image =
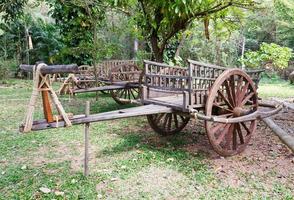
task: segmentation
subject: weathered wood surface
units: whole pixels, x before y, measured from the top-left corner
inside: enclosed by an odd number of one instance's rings
[[[124,89],[126,88],[126,85],[107,85],[105,86],[95,87],[83,89],[78,89],[73,91],[73,93],[85,93],[90,92],[105,91],[113,90]],[[130,87],[137,87],[135,86],[127,86]]]
[[[43,66],[41,69],[41,73],[44,74],[48,74],[65,73],[77,73],[79,72],[78,67],[76,64],[72,64],[68,65],[51,65]],[[33,69],[35,65],[31,65],[21,64],[20,67],[20,69],[26,72],[33,72]]]
[[[170,66],[166,64],[149,61],[144,61],[145,66],[144,75],[144,86],[148,87],[143,91],[147,93],[142,95],[146,99],[150,99],[152,98],[150,90],[157,89],[159,95],[161,90],[163,96],[166,91],[174,93],[188,92],[188,99],[189,105],[183,105],[184,108],[188,106],[195,108],[203,108],[203,105],[205,105],[207,97],[209,93],[208,91],[212,89],[214,82],[227,70],[230,68],[221,67],[216,65],[204,63],[192,60],[188,60],[190,66],[186,67],[178,67]],[[256,86],[260,78],[260,73],[264,70],[255,70],[248,72],[251,76],[251,78],[255,83]],[[239,79],[236,76],[235,79]]]
[[[87,116],[80,116],[78,117],[74,116],[72,120],[71,118],[71,122],[73,125],[82,124],[96,122],[110,120],[119,119],[124,118],[141,116],[154,114],[165,113],[171,113],[173,112],[172,108],[164,106],[156,105],[146,105],[144,106],[143,106],[131,108],[119,110],[96,114],[91,115]],[[63,127],[65,125],[63,121],[58,122],[48,123],[44,121],[38,121],[38,124],[34,123],[32,129],[33,131],[46,129],[51,128]]]
[[[287,133],[275,123],[274,122],[272,119],[268,118],[263,118],[265,119],[262,119],[271,130],[279,137],[282,142],[286,145],[294,152],[294,138],[290,135]]]

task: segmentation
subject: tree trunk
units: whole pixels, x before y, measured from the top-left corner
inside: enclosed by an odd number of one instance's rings
[[[179,57],[180,56],[180,52],[184,44],[186,37],[186,36],[184,33],[177,48],[175,55],[175,57]]]
[[[153,53],[155,60],[155,61],[160,62],[162,63],[163,61],[163,55],[165,47],[164,43],[160,49],[158,42],[158,38],[157,35],[153,33],[151,36],[150,41],[151,39],[151,44]]]
[[[218,37],[216,37],[216,41],[215,45],[216,51],[216,64],[220,66],[222,61],[222,57],[221,46],[221,39]]]
[[[97,88],[99,84],[98,83],[98,73],[97,64],[97,60],[96,56],[98,43],[96,42],[98,42],[97,33],[97,25],[94,21],[93,26],[93,35],[94,49],[92,53],[93,64],[94,68],[94,75]],[[96,92],[96,102],[98,99],[98,92]]]
[[[137,56],[137,54],[139,47],[139,41],[136,37],[134,40],[133,53],[133,58],[134,60]]]

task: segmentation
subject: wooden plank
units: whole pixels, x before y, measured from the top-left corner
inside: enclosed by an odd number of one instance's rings
[[[146,64],[153,65],[161,67],[167,67],[177,69],[186,69],[184,67],[172,66],[162,63],[154,62],[155,61],[144,60],[145,65]]]
[[[173,75],[169,75],[155,74],[146,74],[146,77],[157,77],[166,78],[181,79],[186,79],[186,80],[190,78],[187,76]]]
[[[51,65],[43,66],[41,69],[41,73],[43,74],[47,74],[64,73],[78,73],[78,66],[75,64],[71,64],[69,65]],[[33,69],[35,65],[29,65],[21,64],[20,67],[20,69],[26,72],[33,72]]]
[[[126,87],[122,85],[106,85],[108,86],[95,87],[91,88],[83,89],[74,90],[73,93],[81,93],[94,92],[99,91],[112,90],[123,89]]]
[[[114,111],[96,114],[78,118],[74,117],[71,121],[73,125],[89,123],[103,121],[118,119],[133,117],[148,115],[154,114],[167,113],[171,113],[173,112],[172,108],[164,106],[156,105],[151,105],[148,105],[131,108]],[[63,127],[65,125],[63,120],[59,122],[33,124],[32,130],[41,130],[51,128]]]
[[[193,64],[206,67],[215,69],[219,69],[224,70],[229,69],[227,68],[211,64],[199,62],[199,61],[192,60],[188,59],[188,62]]]

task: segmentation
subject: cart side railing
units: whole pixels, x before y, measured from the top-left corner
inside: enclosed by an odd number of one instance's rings
[[[188,60],[189,65],[186,67],[171,66],[163,63],[159,63],[151,61],[144,60],[144,76],[143,99],[147,99],[168,96],[177,95],[181,94],[183,102],[182,103],[182,109],[185,110],[193,108],[204,108],[209,91],[209,90],[213,85],[216,80],[227,68],[211,64],[204,63],[192,60]],[[250,71],[246,71],[250,76],[257,86],[260,79],[260,75],[263,70],[252,70]]]
[[[202,106],[205,104],[208,93],[208,89],[212,87],[213,84],[219,75],[223,73],[227,68],[221,67],[216,65],[204,63],[192,60],[188,60],[189,65],[188,67],[189,71],[190,83],[189,89],[190,87],[189,94],[189,105],[192,106],[197,105],[197,107]]]
[[[100,80],[109,80],[110,71],[111,71],[113,67],[115,67],[119,65],[126,64],[136,64],[137,61],[135,60],[106,60],[98,64],[98,76]]]
[[[172,66],[162,63],[144,60],[144,74],[143,101],[147,99],[150,101],[150,99],[155,98],[167,96],[178,95],[176,96],[182,95],[182,101],[181,106],[182,110],[185,110],[193,108],[203,108],[205,104],[208,93],[208,90],[213,84],[216,79],[226,68],[219,67],[214,65],[207,64],[189,60],[189,67],[182,67]]]
[[[144,60],[144,73],[141,100],[143,104],[147,104],[154,103],[160,105],[164,105],[173,107],[182,110],[187,106],[184,105],[188,104],[189,78],[187,68],[172,66],[162,63],[153,62],[153,61]]]

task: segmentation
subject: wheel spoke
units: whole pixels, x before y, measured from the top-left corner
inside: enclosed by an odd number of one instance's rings
[[[179,127],[177,116],[176,114],[173,114],[174,118],[175,126],[176,128],[180,128]]]
[[[230,126],[226,135],[225,136],[225,141],[226,139],[225,146],[225,147],[229,149],[229,147],[232,141],[232,138],[235,124],[230,124]]]
[[[243,76],[241,76],[238,81],[237,83],[236,98],[236,106],[238,106],[239,105],[241,100],[240,99],[240,94],[242,90]]]
[[[225,125],[221,133],[218,138],[217,137],[216,144],[220,145],[219,144],[223,141],[224,137],[228,134],[227,131],[228,133],[230,126],[231,128],[231,124],[225,124]]]
[[[122,98],[124,94],[124,90],[118,90],[118,95],[116,95],[120,98]]]
[[[168,122],[167,126],[168,124],[167,129],[169,131],[171,131],[172,118],[172,114],[168,114]]]
[[[244,98],[246,93],[249,86],[249,82],[248,81],[242,89],[240,93],[238,98],[239,100],[238,105],[236,106],[240,106],[241,103]]]
[[[229,101],[234,108],[235,106],[235,105],[232,94],[231,88],[229,84],[228,80],[225,80],[225,86],[227,94]]]
[[[155,118],[154,120],[156,124],[157,123],[158,124],[162,118],[163,118],[165,114],[163,113],[164,114],[155,115],[156,120]],[[157,119],[156,117],[157,115]]]
[[[131,96],[130,89],[126,90],[128,91],[128,99],[131,99]]]
[[[244,98],[240,105],[240,106],[244,106],[255,94],[255,92],[252,92],[245,97],[247,98]]]
[[[213,106],[215,106],[221,109],[225,110],[229,112],[233,112],[233,110],[229,109],[219,105],[220,104],[214,103]]]
[[[249,134],[250,136],[251,132],[246,125],[245,122],[241,122],[241,124],[246,131],[248,136]]]
[[[127,99],[127,89],[123,89],[124,93],[124,99]]]
[[[232,109],[234,108],[229,101],[219,89],[218,92],[218,93],[229,107]]]
[[[226,124],[220,123],[219,124],[215,126],[212,128],[211,129],[211,133],[214,134],[216,133],[216,131],[222,130],[220,129],[226,126]]]
[[[132,95],[135,100],[136,98],[136,96],[134,94],[132,89],[130,89],[131,95]]]
[[[165,129],[168,121],[168,114],[166,114],[164,118],[163,125],[164,130]]]
[[[240,139],[240,143],[243,144],[244,144],[244,140],[242,132],[240,125],[240,123],[238,123],[237,125],[236,123],[237,129],[237,131]]]
[[[236,88],[235,83],[235,78],[233,74],[230,79],[230,84],[231,88],[230,86],[232,96],[232,100],[233,100],[235,107],[236,105],[236,95],[235,86]]]
[[[233,135],[233,150],[236,150],[237,148],[237,132],[235,127],[234,126]]]

